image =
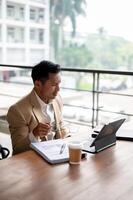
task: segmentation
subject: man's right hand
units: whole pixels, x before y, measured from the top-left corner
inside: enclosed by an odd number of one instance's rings
[[[36,138],[36,136],[40,136],[40,138],[41,138],[45,136],[47,136],[47,135],[49,132],[51,128],[51,127],[50,123],[48,123],[42,124],[44,123],[40,123],[34,128],[33,133]]]

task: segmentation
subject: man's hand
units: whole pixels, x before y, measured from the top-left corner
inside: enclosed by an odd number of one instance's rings
[[[42,124],[44,123],[40,123],[34,128],[33,133],[35,136],[40,136],[40,139],[42,137],[47,136],[47,135],[49,132],[51,128],[51,127],[50,123],[48,123]]]

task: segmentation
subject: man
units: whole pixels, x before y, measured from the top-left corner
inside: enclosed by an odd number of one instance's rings
[[[13,151],[13,155],[30,149],[30,143],[33,142],[51,139],[63,138],[68,134],[63,124],[62,117],[62,106],[63,106],[61,98],[58,93],[59,91],[59,86],[61,81],[60,72],[60,66],[49,61],[43,61],[33,67],[31,76],[33,80],[34,87],[30,94],[29,94],[10,107],[7,116],[7,120],[9,124],[9,129],[10,129]]]

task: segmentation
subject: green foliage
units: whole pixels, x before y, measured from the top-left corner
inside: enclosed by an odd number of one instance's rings
[[[91,91],[92,89],[92,84],[87,82],[82,79],[81,79],[77,85],[77,88],[76,89],[86,90],[89,91],[87,90]]]
[[[56,60],[58,53],[58,49],[63,47],[64,43],[64,31],[63,33],[64,22],[67,17],[71,19],[70,20],[72,25],[72,36],[74,36],[76,31],[76,17],[79,15],[85,15],[85,10],[83,9],[83,5],[86,5],[86,0],[50,0],[50,16],[51,38],[51,46],[53,47],[54,51],[54,56]],[[58,31],[58,35],[56,34]],[[58,24],[58,26],[55,25]]]
[[[85,43],[81,45],[73,42],[69,43],[63,48],[59,51],[58,58],[58,62],[60,62],[63,66],[76,68],[76,67],[80,68],[97,69],[103,69],[122,70],[120,69],[127,70],[133,70],[133,43],[125,40],[125,39],[119,37],[107,36],[102,30],[102,33],[98,34],[89,34],[87,39],[83,42]]]
[[[127,66],[127,69],[130,70],[132,69],[133,71],[133,43],[129,42],[126,43],[126,44],[122,46],[123,47],[119,50],[119,54],[121,59],[121,63],[125,66]]]
[[[88,38],[86,44],[88,48],[88,50],[92,53],[93,59],[93,63],[92,61],[91,66],[94,66],[94,68],[107,69],[117,69],[121,67],[123,67],[127,69],[129,69],[133,68],[133,44],[131,43],[130,43],[122,38],[118,37],[115,37],[104,35],[102,30],[102,34],[92,34],[88,35]]]
[[[61,50],[59,54],[59,62],[62,63],[63,66],[68,67],[84,67],[88,65],[88,63],[92,62],[93,58],[90,51],[87,49],[85,45],[81,45],[73,44],[72,43],[62,49]]]

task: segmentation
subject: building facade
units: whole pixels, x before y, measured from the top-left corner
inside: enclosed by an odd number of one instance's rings
[[[22,0],[24,1],[16,0],[0,0],[0,63],[7,64],[32,65],[43,59],[49,59],[49,4],[49,0]]]

